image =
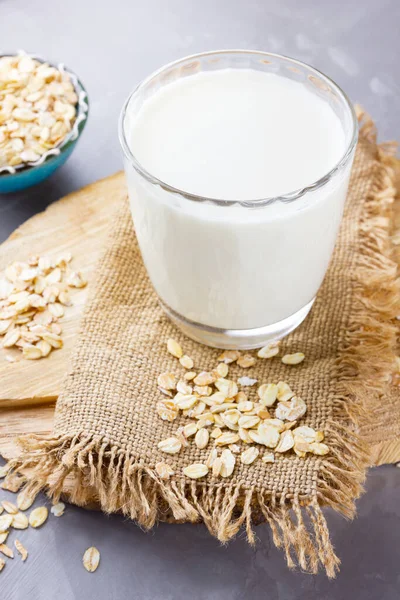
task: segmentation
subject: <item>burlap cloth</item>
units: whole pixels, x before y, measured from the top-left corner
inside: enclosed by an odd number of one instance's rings
[[[283,352],[303,351],[308,359],[295,369],[284,365],[278,360],[262,360],[245,373],[262,381],[287,380],[309,406],[303,422],[324,432],[331,452],[325,457],[283,455],[270,465],[259,460],[247,467],[238,461],[231,479],[187,480],[181,469],[194,462],[205,461],[211,448],[200,450],[194,444],[168,459],[177,473],[168,481],[159,479],[154,464],[166,458],[157,448],[157,442],[171,435],[182,422],[162,422],[154,409],[159,396],[156,381],[160,372],[177,369],[177,361],[165,352],[165,342],[170,336],[178,339],[199,368],[214,369],[219,352],[185,339],[165,317],[148,280],[137,245],[127,202],[118,208],[109,242],[99,267],[69,371],[57,403],[54,433],[48,437],[32,435],[21,440],[25,455],[12,463],[17,470],[30,467],[32,480],[27,484],[33,492],[46,487],[51,496],[59,497],[66,476],[74,478],[72,501],[83,505],[93,493],[106,512],[120,511],[148,529],[158,520],[202,521],[219,540],[228,541],[244,524],[249,541],[254,541],[253,522],[268,521],[276,545],[284,548],[289,566],[297,565],[315,574],[320,563],[332,577],[338,566],[321,506],[329,506],[349,518],[354,514],[354,502],[361,492],[366,468],[371,462],[371,447],[398,434],[398,422],[388,414],[388,397],[394,408],[398,397],[389,391],[396,346],[396,315],[400,313],[396,265],[390,258],[389,220],[394,191],[390,148],[376,145],[372,123],[368,120],[362,126],[343,223],[330,267],[311,313],[302,325],[283,342]],[[233,365],[229,374],[235,379],[244,372]]]

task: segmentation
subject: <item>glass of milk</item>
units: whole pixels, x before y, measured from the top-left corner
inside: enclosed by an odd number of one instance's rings
[[[179,60],[162,68],[143,81],[126,100],[120,119],[120,134],[131,207],[137,238],[148,274],[164,310],[176,325],[191,338],[208,345],[223,348],[255,348],[286,335],[302,323],[311,309],[326,272],[335,244],[344,206],[357,139],[357,120],[348,98],[334,82],[313,68],[294,59],[256,51],[233,50],[204,53]]]

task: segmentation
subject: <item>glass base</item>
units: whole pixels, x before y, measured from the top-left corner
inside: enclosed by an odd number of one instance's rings
[[[162,307],[166,313],[179,329],[190,338],[205,345],[217,348],[226,349],[237,349],[242,350],[259,348],[274,340],[280,339],[287,335],[301,324],[308,314],[314,302],[315,297],[311,302],[289,317],[277,323],[263,327],[251,329],[235,330],[229,330],[206,326],[186,319],[161,302]]]

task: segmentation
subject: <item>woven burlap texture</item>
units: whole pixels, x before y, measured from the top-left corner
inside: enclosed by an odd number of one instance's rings
[[[334,576],[339,563],[332,547],[322,507],[329,506],[350,518],[354,513],[354,501],[360,495],[369,459],[368,446],[360,433],[360,425],[368,429],[379,406],[379,397],[387,390],[396,344],[396,327],[392,318],[399,313],[395,262],[391,262],[388,237],[389,217],[394,194],[389,148],[377,147],[369,120],[362,126],[342,227],[330,267],[313,308],[305,322],[283,342],[283,353],[303,351],[307,360],[295,368],[283,365],[279,359],[260,361],[245,373],[261,382],[287,380],[309,407],[302,423],[324,431],[331,452],[326,457],[282,455],[271,465],[258,460],[249,467],[238,462],[230,480],[208,478],[192,481],[183,476],[182,468],[194,462],[204,462],[211,448],[200,450],[193,444],[167,460],[177,472],[169,481],[159,479],[154,465],[166,457],[156,448],[159,441],[171,435],[184,421],[162,422],[154,408],[158,399],[157,376],[165,371],[183,372],[176,360],[166,352],[165,343],[169,336],[179,340],[199,370],[215,368],[219,352],[186,339],[164,315],[148,280],[138,248],[127,202],[118,208],[106,252],[100,262],[75,351],[57,403],[54,433],[49,436],[32,435],[20,440],[25,454],[11,464],[17,470],[30,469],[29,489],[34,492],[44,488],[57,500],[67,476],[74,479],[71,501],[83,505],[93,493],[105,512],[120,511],[148,529],[159,519],[181,521],[204,522],[212,534],[225,543],[244,525],[250,542],[254,542],[253,523],[268,521],[276,545],[284,549],[288,564],[315,573],[322,564],[329,576]],[[245,372],[233,365],[229,374],[234,380]]]
[[[362,434],[370,449],[371,465],[377,465],[400,462],[400,374],[398,364],[393,379],[393,385],[388,382],[387,388],[371,419],[367,419],[366,425],[361,428]],[[394,179],[396,195],[391,223],[391,238],[393,245],[393,257],[399,269],[400,266],[400,158],[394,158],[393,163],[395,177]],[[400,357],[400,340],[398,335],[397,354]],[[396,320],[398,333],[399,333],[400,321]],[[391,194],[390,186],[386,186],[387,192]],[[372,137],[375,129],[371,128]]]

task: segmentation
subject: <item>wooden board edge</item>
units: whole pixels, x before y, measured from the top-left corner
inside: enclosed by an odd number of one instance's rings
[[[1,244],[5,244],[6,242],[13,241],[21,237],[21,229],[34,223],[42,217],[46,213],[50,213],[57,209],[61,206],[70,202],[73,196],[75,201],[78,196],[85,196],[88,192],[90,193],[94,187],[98,184],[106,182],[110,184],[124,176],[123,171],[119,171],[111,175],[103,178],[89,184],[78,190],[72,191],[67,195],[53,202],[42,211],[29,218],[14,230]]]

